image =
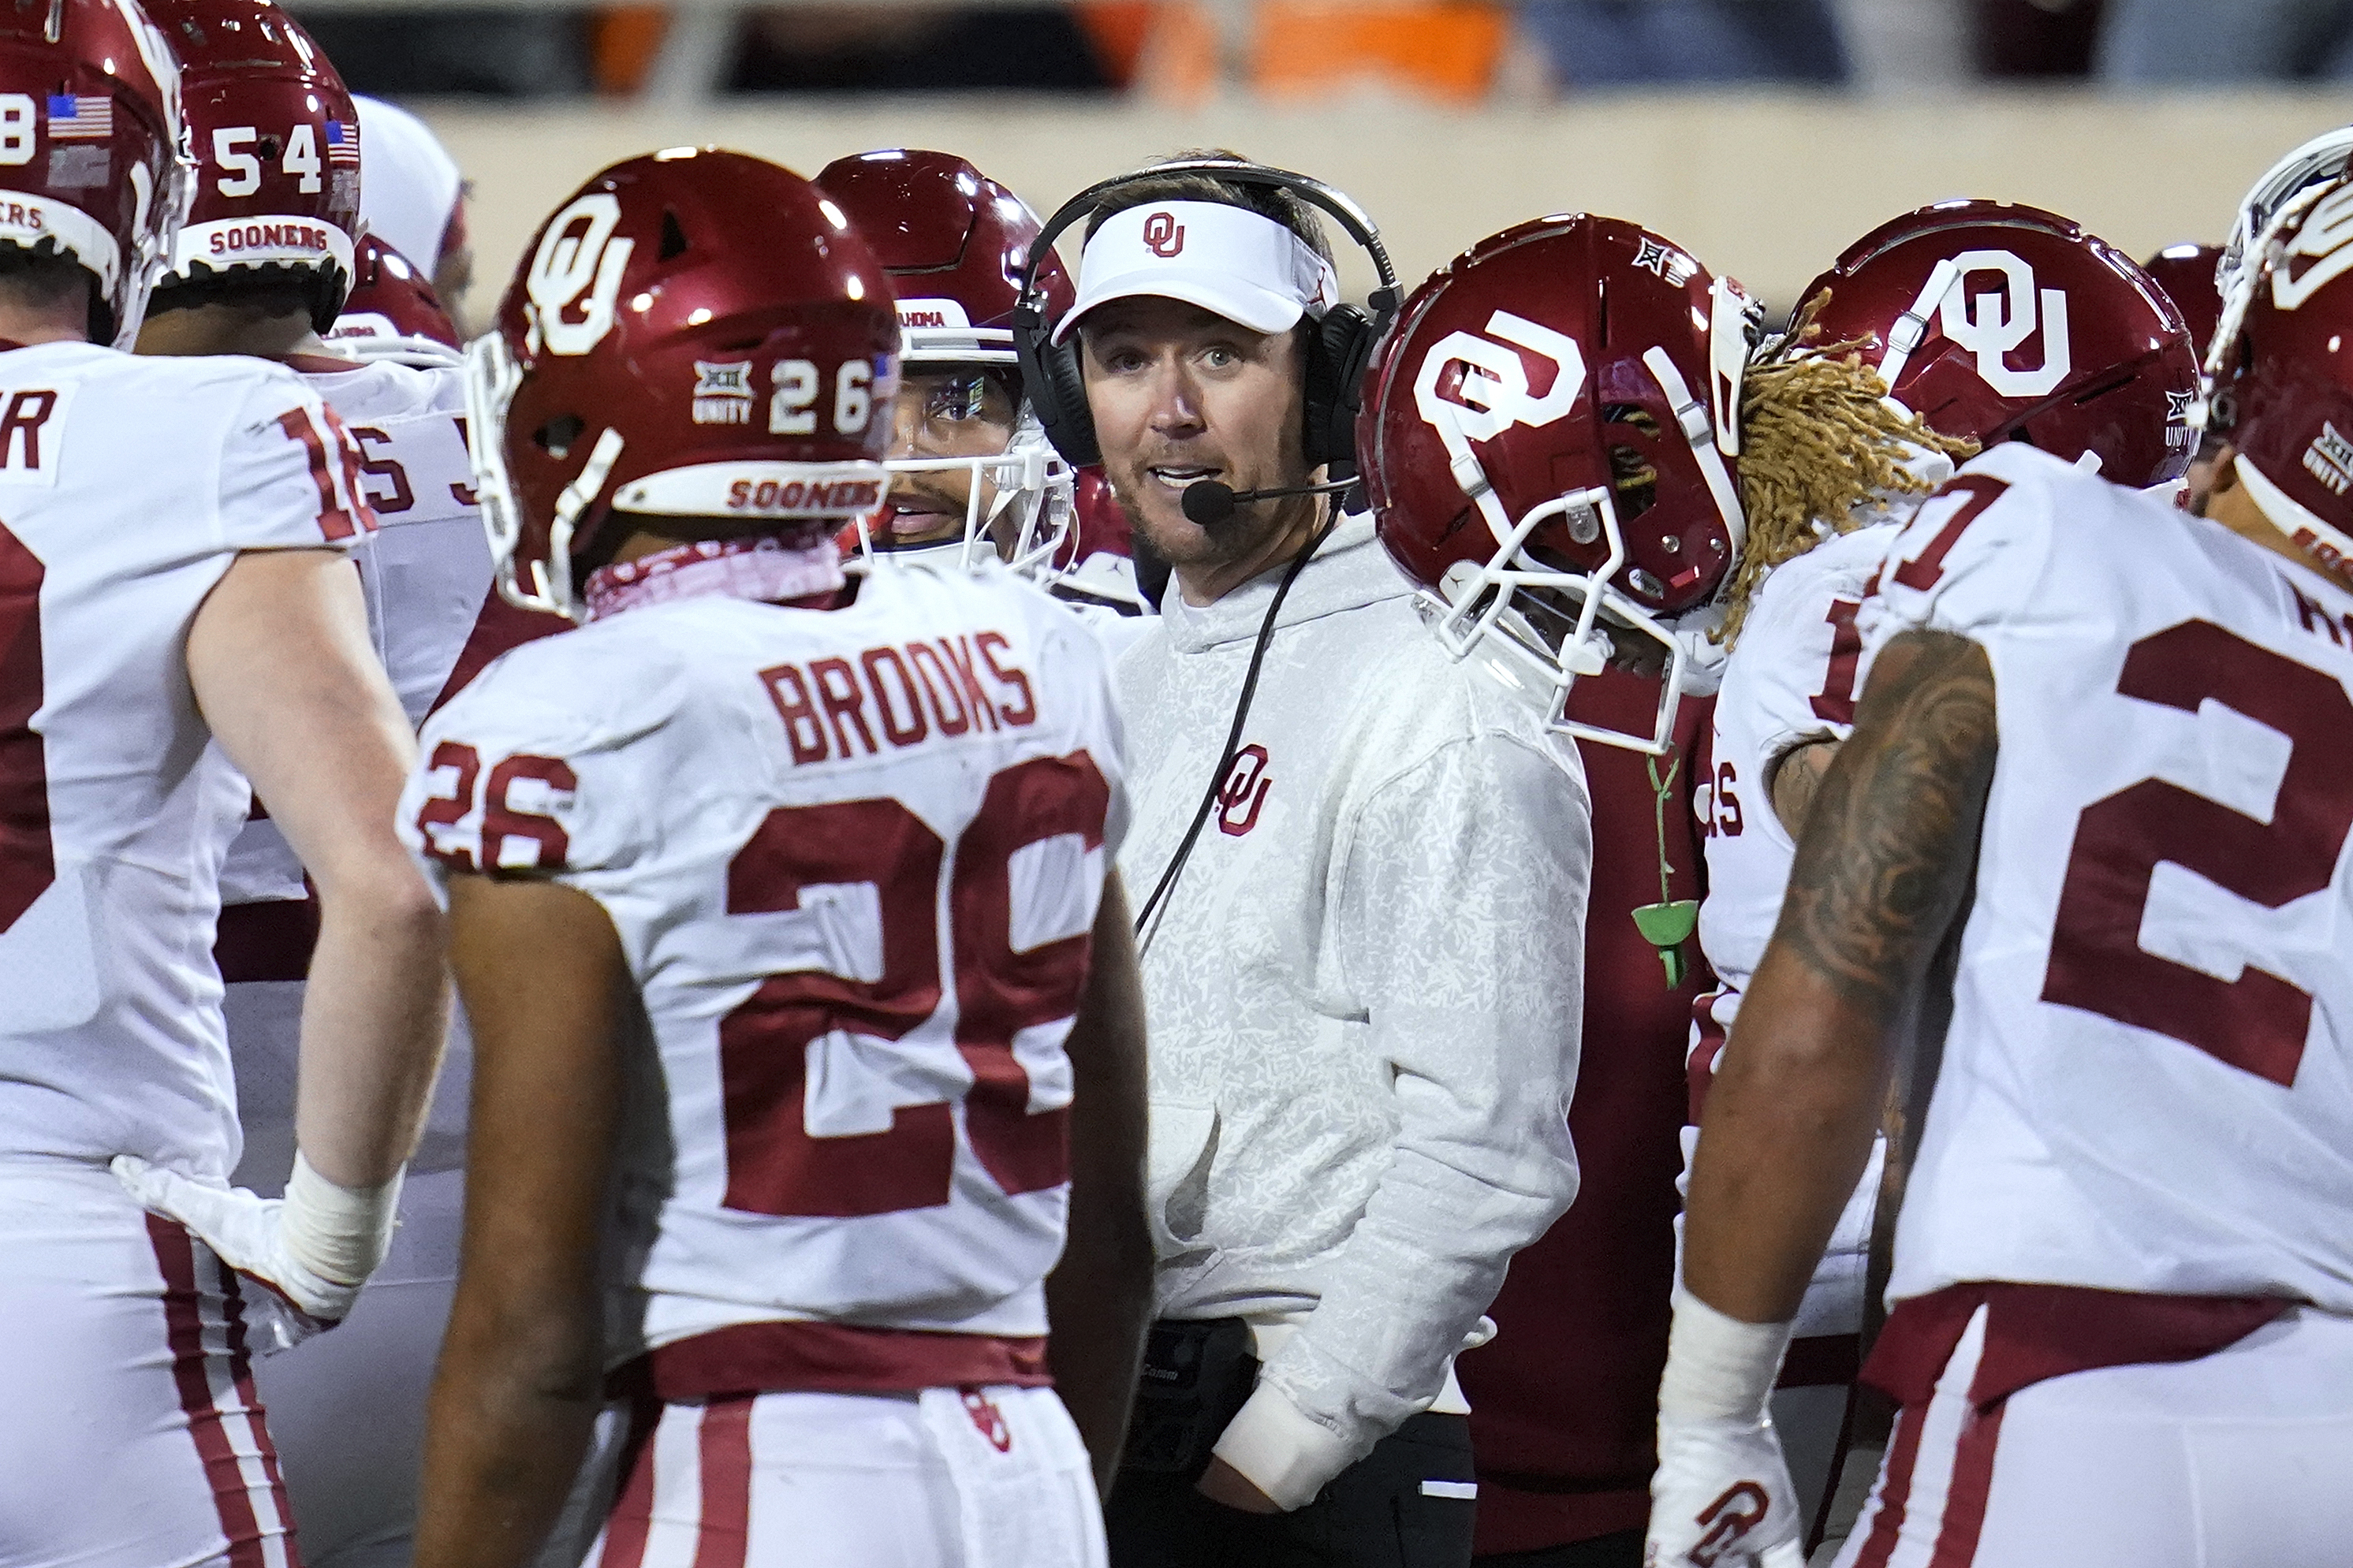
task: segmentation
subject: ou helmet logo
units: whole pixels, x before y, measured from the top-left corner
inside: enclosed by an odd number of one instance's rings
[[[1470,442],[1492,440],[1516,425],[1542,427],[1566,416],[1578,400],[1588,374],[1576,339],[1501,309],[1488,319],[1484,337],[1456,330],[1440,340],[1426,353],[1415,380],[1416,405],[1423,419],[1435,428],[1458,470],[1471,456]],[[1550,387],[1541,395],[1532,394],[1524,350],[1556,366]],[[1440,390],[1447,370],[1461,364],[1459,384]]]
[[[1148,215],[1145,220],[1143,230],[1143,242],[1153,254],[1163,258],[1173,258],[1181,254],[1185,240],[1185,226],[1176,222],[1171,213],[1160,211]]]
[[[2284,312],[2296,310],[2327,284],[2353,268],[2353,185],[2343,185],[2316,205],[2299,230],[2296,240],[2269,272],[2274,307]],[[2313,264],[2297,272],[2292,270],[2296,261],[2311,258]]]
[[[622,214],[617,197],[610,193],[594,192],[577,197],[547,225],[525,280],[534,329],[551,353],[573,357],[589,353],[613,327],[623,273],[634,246],[633,240],[613,237]],[[566,319],[576,301],[582,312],[577,320]]]
[[[2073,370],[2065,291],[2055,289],[2038,289],[2031,266],[2010,251],[1983,249],[1962,253],[1951,258],[1957,273],[1942,300],[1941,325],[1943,335],[1976,353],[1978,374],[2004,397],[2040,397],[2054,390]],[[2039,369],[2011,369],[2005,357],[2038,330],[2042,333],[2044,359]],[[1967,286],[1970,273],[2000,271],[2005,279],[2004,291],[1969,295]]]

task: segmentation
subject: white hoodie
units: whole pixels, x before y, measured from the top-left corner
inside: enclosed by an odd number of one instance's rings
[[[1217,1450],[1283,1507],[1297,1507],[1449,1385],[1452,1354],[1478,1339],[1512,1252],[1539,1237],[1575,1195],[1577,1167],[1565,1118],[1578,1058],[1590,808],[1574,743],[1544,731],[1544,700],[1501,659],[1452,661],[1419,621],[1406,583],[1359,516],[1343,521],[1285,600],[1227,791],[1145,940],[1152,1106],[1150,1190],[1161,1316],[1251,1318],[1269,1359],[1259,1388]],[[1160,618],[1116,667],[1136,817],[1119,860],[1131,901],[1141,909],[1191,821],[1226,739],[1253,644],[1282,574],[1279,568],[1200,608],[1171,587]]]

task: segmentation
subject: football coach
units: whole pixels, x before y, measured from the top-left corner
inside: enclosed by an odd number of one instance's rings
[[[1577,1062],[1591,816],[1574,745],[1546,731],[1539,700],[1474,661],[1454,662],[1424,628],[1366,514],[1343,512],[1357,381],[1398,296],[1370,224],[1347,198],[1315,182],[1216,153],[1175,159],[1084,194],[1049,224],[1043,240],[1085,222],[1076,302],[1051,334],[1030,330],[1028,367],[1057,443],[1074,462],[1098,459],[1135,531],[1174,569],[1158,619],[1117,666],[1135,815],[1119,868],[1138,896],[1150,1056],[1149,1210],[1157,1243],[1156,1310],[1125,1460],[1107,1512],[1113,1566],[1469,1563],[1476,1486],[1454,1356],[1493,1331],[1484,1316],[1514,1251],[1540,1237],[1575,1195],[1577,1172],[1565,1119]],[[1385,282],[1370,314],[1342,304],[1318,208],[1374,253]]]

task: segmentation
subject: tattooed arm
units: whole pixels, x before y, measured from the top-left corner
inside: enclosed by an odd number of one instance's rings
[[[1801,838],[1810,808],[1828,770],[1838,755],[1841,742],[1832,735],[1820,735],[1802,739],[1769,761],[1766,784],[1778,819],[1793,839]]]
[[[1908,631],[1880,653],[1852,734],[1822,777],[1810,806],[1776,936],[1747,992],[1710,1092],[1690,1192],[1683,1277],[1689,1290],[1722,1312],[1748,1323],[1778,1323],[1793,1318],[1816,1263],[1867,1160],[1891,1068],[1925,973],[1957,915],[1970,878],[1997,745],[1993,674],[1980,646],[1946,632]]]

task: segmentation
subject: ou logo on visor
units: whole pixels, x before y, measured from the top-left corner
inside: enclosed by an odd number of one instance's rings
[[[534,326],[551,353],[573,357],[589,353],[613,327],[623,273],[635,241],[612,237],[621,216],[619,199],[610,193],[597,192],[582,195],[549,222],[533,258],[525,282]],[[576,320],[567,316],[576,302],[581,312]]]
[[[1185,240],[1185,226],[1176,221],[1172,214],[1163,211],[1148,214],[1143,225],[1143,243],[1155,255],[1163,258],[1174,258],[1182,253]]]
[[[1458,469],[1470,456],[1470,442],[1488,442],[1516,425],[1541,427],[1565,416],[1577,403],[1588,375],[1580,347],[1573,338],[1500,309],[1488,319],[1485,338],[1457,330],[1441,339],[1425,354],[1415,381],[1416,405],[1422,418],[1435,428]],[[1548,389],[1541,395],[1531,394],[1526,354],[1533,354],[1555,367]],[[1447,371],[1460,364],[1459,384],[1447,387]]]
[[[1943,335],[1976,353],[1978,374],[2004,397],[2035,397],[2052,393],[2073,370],[2065,292],[2055,289],[2037,289],[2031,266],[2009,251],[1986,249],[1965,252],[1952,258],[1958,274],[1942,300],[1941,325]],[[2042,336],[2043,363],[2032,371],[2010,367],[2006,356],[2036,332],[2039,324]],[[1971,295],[1968,288],[1971,273],[2000,271],[2005,279],[2004,291]]]

